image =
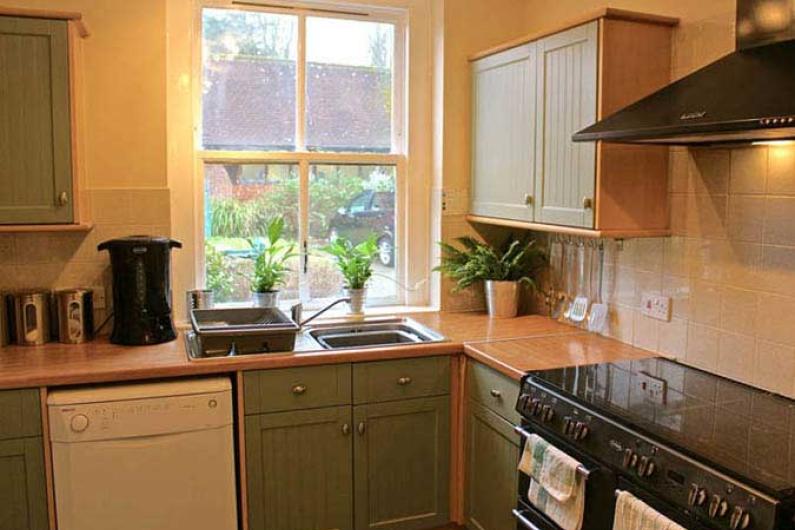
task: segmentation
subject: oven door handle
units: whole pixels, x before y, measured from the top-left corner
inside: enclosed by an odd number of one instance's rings
[[[512,513],[514,517],[518,520],[521,525],[528,530],[541,530],[541,529],[524,516],[520,510],[516,509],[512,509]]]
[[[518,434],[525,438],[530,438],[531,434],[520,426],[514,425],[514,431]],[[590,471],[583,466],[581,465],[577,467],[577,471],[584,479],[588,479],[590,475],[591,471]]]

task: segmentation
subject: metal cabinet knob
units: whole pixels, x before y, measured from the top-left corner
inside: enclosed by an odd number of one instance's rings
[[[346,436],[350,434],[350,425],[347,423],[346,423],[342,425],[342,431],[343,435],[347,435]]]
[[[397,380],[397,384],[403,386],[410,384],[412,381],[411,377],[405,376],[401,377]]]
[[[582,208],[585,209],[591,209],[593,205],[593,200],[589,197],[583,197],[582,202]]]
[[[501,393],[500,391],[496,389],[492,389],[491,391],[490,389],[490,395],[495,398],[501,398]]]
[[[63,191],[59,194],[58,199],[58,205],[63,206],[67,205],[69,201],[69,197],[67,192]]]
[[[292,390],[292,393],[296,395],[300,395],[304,394],[307,390],[307,389],[306,385],[300,384],[296,384],[298,385],[293,386],[291,390]]]
[[[364,422],[360,422],[357,427],[358,434],[360,435],[364,435],[365,431],[365,424]]]
[[[533,195],[529,194],[525,194],[524,197],[524,201],[525,205],[532,205],[534,201],[534,199]]]

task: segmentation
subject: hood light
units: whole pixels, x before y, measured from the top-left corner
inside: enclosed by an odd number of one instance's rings
[[[786,146],[795,145],[795,140],[770,140],[768,141],[755,141],[750,144],[753,146]]]

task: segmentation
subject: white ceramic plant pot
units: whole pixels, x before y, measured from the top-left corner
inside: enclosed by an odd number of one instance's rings
[[[346,295],[350,298],[349,307],[350,314],[359,315],[364,313],[364,305],[366,297],[367,287],[359,289],[346,289]]]
[[[255,307],[266,308],[273,308],[277,307],[279,293],[278,289],[273,291],[263,292],[254,292],[252,295],[253,302]]]
[[[519,283],[511,281],[497,281],[487,280],[485,283],[485,290],[488,313],[490,317],[497,318],[512,318],[517,316],[519,303]]]

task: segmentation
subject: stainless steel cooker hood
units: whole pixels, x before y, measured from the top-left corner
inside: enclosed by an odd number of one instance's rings
[[[614,142],[683,145],[784,140],[795,140],[795,0],[738,0],[737,15],[736,51],[623,109],[574,135],[573,141],[591,141],[602,140]]]

